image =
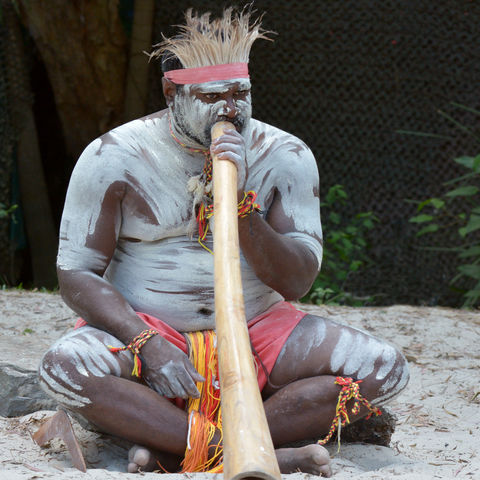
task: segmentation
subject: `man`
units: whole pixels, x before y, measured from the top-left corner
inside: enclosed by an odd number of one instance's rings
[[[298,471],[331,476],[328,453],[319,443],[300,448],[279,448],[290,442],[326,436],[334,420],[340,388],[334,377],[352,377],[360,383],[361,395],[378,406],[404,389],[409,377],[404,357],[393,347],[365,333],[294,309],[283,300],[296,300],[307,292],[320,268],[322,247],[316,163],[309,148],[298,138],[251,118],[250,82],[246,68],[251,45],[256,38],[265,38],[258,21],[250,23],[250,13],[227,10],[222,18],[211,21],[208,14],[198,17],[189,12],[178,36],[166,40],[157,53],[163,56],[163,89],[168,108],[112,130],[90,144],[80,158],[71,179],[62,220],[58,261],[58,277],[64,301],[84,319],[47,352],[40,367],[41,386],[65,407],[88,420],[99,429],[138,444],[130,451],[128,471],[153,469],[181,458],[192,440],[192,423],[186,411],[179,407],[178,398],[197,398],[204,380],[189,360],[185,337],[190,332],[214,330],[212,233],[214,216],[210,218],[209,151],[223,160],[233,162],[238,169],[239,229],[246,317],[257,363],[265,411],[282,473]],[[209,423],[211,434],[206,446],[210,458],[221,439],[221,425]],[[228,120],[235,126],[212,143],[210,129],[219,120]],[[349,416],[351,422],[366,415],[375,408],[363,406]],[[247,203],[244,192],[251,192]]]

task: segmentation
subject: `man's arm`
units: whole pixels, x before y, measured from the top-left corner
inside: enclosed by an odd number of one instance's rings
[[[127,189],[127,184],[120,179],[112,177],[102,169],[102,160],[91,154],[92,147],[87,147],[86,151],[79,161],[73,173],[67,194],[61,227],[57,268],[60,290],[64,301],[90,325],[109,333],[128,345],[133,338],[147,328],[124,298],[103,276],[115,250],[122,220],[121,203]],[[201,381],[202,377],[196,372],[185,354],[157,334],[141,350],[146,363],[144,374],[145,380],[158,392],[170,397],[199,396],[194,381]],[[119,169],[109,169],[113,172]]]
[[[311,250],[298,240],[284,235],[289,231],[287,219],[282,211],[280,198],[275,198],[266,221],[259,214],[255,213],[247,217],[239,219],[239,235],[242,251],[247,261],[253,268],[257,277],[288,300],[295,300],[300,298],[308,292],[318,272],[318,260]],[[278,191],[275,196],[281,197]]]
[[[270,178],[276,177],[271,187],[274,192],[274,197],[265,218],[257,213],[239,219],[239,235],[242,252],[259,279],[289,300],[298,299],[307,293],[317,274],[321,263],[322,245],[322,235],[320,221],[319,183],[317,167],[312,153],[304,143],[294,137],[285,134],[285,138],[278,142],[263,161],[272,166]],[[212,151],[218,158],[230,161],[236,164],[238,172],[238,197],[242,198],[242,193],[248,181],[244,137],[232,130],[228,130],[225,134],[212,143]]]

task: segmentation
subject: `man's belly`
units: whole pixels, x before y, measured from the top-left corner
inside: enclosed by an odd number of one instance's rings
[[[195,241],[183,236],[152,242],[142,242],[120,241],[110,264],[105,274],[105,278],[116,287],[134,309],[160,318],[178,331],[192,331],[215,328],[214,301],[213,256]],[[241,255],[242,279],[247,320],[261,313],[277,302],[283,299],[279,294],[262,283]]]

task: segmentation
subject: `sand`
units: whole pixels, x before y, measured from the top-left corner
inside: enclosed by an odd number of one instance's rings
[[[454,479],[459,478],[480,479],[480,313],[441,308],[430,308],[403,306],[375,308],[317,307],[302,305],[303,309],[361,328],[386,339],[402,348],[408,359],[411,370],[411,379],[408,387],[388,406],[399,418],[390,448],[364,444],[343,444],[338,453],[336,445],[329,446],[335,479],[403,479],[408,480],[436,478]],[[22,417],[14,418],[0,418],[0,480],[57,479],[134,479],[139,475],[124,473],[127,445],[85,430],[74,423],[88,466],[86,475],[72,468],[69,455],[61,441],[54,440],[45,448],[38,447],[29,436],[52,411],[42,411]],[[22,365],[22,349],[25,350],[25,336],[38,357],[48,344],[68,330],[75,317],[56,294],[11,290],[0,292],[0,326],[3,335],[10,338],[7,353],[16,355]],[[162,478],[169,480],[205,480],[218,476],[210,474],[172,474]],[[299,473],[282,476],[297,480],[313,476]],[[146,479],[159,478],[157,473],[139,474]]]

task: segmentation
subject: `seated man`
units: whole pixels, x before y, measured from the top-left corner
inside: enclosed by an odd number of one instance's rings
[[[279,448],[291,442],[327,436],[334,418],[340,389],[335,377],[351,377],[360,383],[361,395],[377,407],[399,393],[408,383],[408,371],[404,357],[392,346],[361,331],[295,309],[284,300],[296,300],[308,291],[320,268],[322,253],[318,174],[313,154],[300,139],[251,117],[250,83],[247,69],[250,47],[256,38],[267,38],[258,21],[252,23],[249,13],[227,10],[219,20],[188,14],[179,34],[158,47],[164,72],[163,89],[168,108],[118,127],[92,142],[82,154],[71,177],[62,220],[58,261],[58,276],[63,300],[82,317],[77,328],[55,343],[45,356],[40,367],[40,383],[60,404],[91,422],[99,429],[138,444],[130,452],[128,471],[147,470],[177,462],[184,454],[190,439],[189,416],[178,399],[197,398],[204,379],[190,361],[186,337],[194,332],[215,330],[212,241],[213,217],[207,220],[211,200],[210,152],[238,168],[239,228],[245,309],[266,415],[281,471],[331,476],[328,453],[319,443],[299,448]],[[211,126],[221,120],[229,121],[235,126],[212,143]],[[366,402],[348,417],[355,422],[375,409]],[[221,442],[220,426],[213,426],[210,448]],[[244,192],[249,192],[250,202],[245,202]]]

